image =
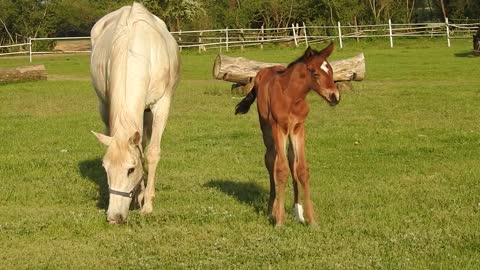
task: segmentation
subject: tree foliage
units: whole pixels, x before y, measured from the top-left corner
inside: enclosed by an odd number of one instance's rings
[[[321,25],[332,25],[339,21],[343,24],[360,24],[383,23],[390,19],[395,22],[400,23],[434,21],[443,21],[444,14],[454,20],[480,20],[480,1],[476,0],[266,0],[262,1],[254,0],[137,0],[158,16],[163,19],[172,31],[220,28],[235,28],[268,27],[285,27],[295,23],[303,23]],[[7,43],[21,42],[33,37],[87,36],[94,23],[102,16],[122,6],[131,4],[132,0],[0,0],[0,44]]]

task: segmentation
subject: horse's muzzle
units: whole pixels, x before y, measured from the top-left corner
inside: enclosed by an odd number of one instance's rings
[[[107,221],[111,224],[121,224],[125,222],[126,218],[124,217],[120,214],[116,214],[111,216],[109,215],[107,215]]]
[[[340,95],[337,93],[333,93],[331,94],[330,95],[328,101],[329,105],[333,106],[337,105],[340,101]]]

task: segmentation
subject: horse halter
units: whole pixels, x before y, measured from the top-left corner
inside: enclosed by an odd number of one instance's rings
[[[142,176],[140,179],[134,186],[130,192],[127,192],[115,190],[109,187],[109,193],[123,197],[129,198],[133,198],[133,197],[141,183],[144,179],[145,174],[144,157],[143,152],[140,146],[138,145],[137,144],[137,148],[140,153],[142,164],[142,170],[143,168]]]

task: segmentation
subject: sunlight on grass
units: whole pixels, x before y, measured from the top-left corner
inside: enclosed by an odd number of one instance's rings
[[[293,200],[291,183],[287,188],[287,216],[284,228],[274,229],[265,214],[268,195],[268,175],[263,164],[264,149],[255,110],[241,117],[233,114],[239,96],[231,94],[229,83],[212,80],[211,68],[218,51],[211,50],[202,55],[189,50],[182,53],[182,80],[175,95],[162,145],[162,156],[157,174],[154,213],[147,217],[133,210],[127,225],[111,226],[105,222],[106,192],[105,175],[100,160],[105,150],[88,131],[104,131],[97,112],[96,96],[89,81],[89,55],[34,57],[34,63],[46,64],[49,81],[0,85],[0,203],[0,240],[3,246],[0,258],[4,269],[86,269],[139,269],[225,269],[475,269],[479,267],[480,188],[478,184],[480,143],[480,95],[478,73],[479,58],[457,56],[471,49],[468,41],[455,41],[449,49],[443,40],[398,40],[393,49],[380,42],[347,42],[344,49],[336,49],[334,60],[365,52],[367,67],[366,81],[354,83],[355,90],[343,93],[341,104],[333,109],[313,93],[308,96],[311,111],[306,123],[307,133],[306,151],[310,169],[312,195],[319,226],[312,228],[295,223],[291,206]],[[269,48],[262,50],[249,48],[244,51],[234,50],[229,55],[271,62],[288,62],[297,58],[305,48]],[[25,65],[25,58],[1,58],[1,67]]]

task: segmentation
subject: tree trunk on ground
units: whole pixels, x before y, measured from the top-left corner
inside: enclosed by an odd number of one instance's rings
[[[44,65],[35,65],[33,66],[27,66],[14,68],[4,69],[0,69],[0,84],[17,82],[28,81],[42,80],[46,80],[47,78],[46,70]]]
[[[253,79],[258,71],[263,68],[279,65],[284,66],[287,64],[258,62],[241,57],[231,57],[223,55],[218,55],[214,62],[213,73],[214,78],[231,82],[243,85],[245,85],[253,81]],[[360,81],[364,79],[366,70],[365,69],[365,59],[363,54],[360,54],[354,57],[336,61],[331,61],[330,63],[334,71],[334,80],[337,81],[352,81],[350,80]]]

